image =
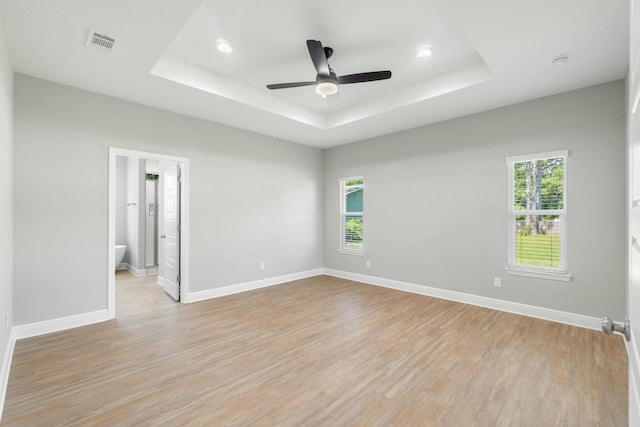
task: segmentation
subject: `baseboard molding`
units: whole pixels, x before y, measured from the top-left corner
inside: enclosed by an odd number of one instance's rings
[[[211,299],[234,294],[276,285],[319,275],[323,274],[323,269],[319,268],[311,270],[285,275],[232,285],[223,287],[188,293],[186,296],[183,296],[183,302],[190,303]]]
[[[546,308],[443,289],[361,274],[326,268],[320,268],[306,271],[227,286],[189,293],[183,297],[183,302],[192,303],[267,287],[324,274],[367,284],[479,306],[516,314],[547,320],[595,330],[601,330],[601,319],[593,317]],[[14,340],[46,334],[109,320],[107,309],[23,325],[16,326],[11,330]],[[164,286],[164,279],[159,276],[157,282],[160,286]]]
[[[3,412],[6,395],[8,384],[10,369],[16,341],[15,332],[14,328],[12,328],[10,333],[9,338],[3,359],[2,360],[2,364],[0,367],[0,421],[1,421]]]
[[[323,273],[327,275],[377,286],[458,302],[479,306],[520,315],[596,330],[601,330],[601,319],[593,317],[551,309],[475,295],[454,291],[393,280],[332,269],[324,268]]]
[[[101,310],[65,317],[23,325],[14,326],[15,336],[16,339],[20,339],[32,337],[60,331],[88,325],[109,320],[108,313],[108,309]]]
[[[207,290],[189,293],[186,297],[184,302],[191,303],[276,285],[322,274],[382,287],[483,307],[511,313],[594,330],[601,330],[601,319],[589,316],[572,313],[514,302],[421,285],[399,281],[326,268],[321,268],[302,272]]]
[[[125,269],[130,272],[137,277],[142,277],[153,274],[157,274],[155,273],[150,273],[145,269],[139,269],[135,267],[128,264],[126,264],[126,268]]]
[[[133,274],[137,277],[141,277],[158,274],[159,270],[158,266],[151,267],[144,269],[139,269],[126,263],[123,263],[118,266],[117,270],[127,270]]]

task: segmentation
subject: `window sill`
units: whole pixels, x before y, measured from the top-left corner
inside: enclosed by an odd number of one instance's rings
[[[364,256],[365,253],[364,250],[343,249],[342,248],[337,250],[338,252],[339,253],[348,255],[363,256]]]
[[[505,270],[507,274],[512,275],[522,276],[536,278],[552,280],[568,282],[571,281],[572,277],[570,274],[558,272],[559,273],[537,270],[533,270],[523,269],[511,267],[506,267]]]

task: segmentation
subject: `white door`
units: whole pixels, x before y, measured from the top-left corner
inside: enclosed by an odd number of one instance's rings
[[[628,133],[630,164],[630,175],[631,179],[628,205],[630,210],[628,217],[628,229],[630,234],[629,265],[630,270],[627,291],[628,314],[631,326],[631,339],[628,346],[629,354],[629,426],[640,426],[640,351],[640,107],[639,103],[640,93],[640,0],[631,0],[630,49],[630,60]]]
[[[163,174],[164,183],[163,206],[163,233],[161,240],[163,247],[163,267],[164,291],[177,301],[180,299],[180,236],[179,232],[180,218],[180,170],[177,164],[167,167]]]

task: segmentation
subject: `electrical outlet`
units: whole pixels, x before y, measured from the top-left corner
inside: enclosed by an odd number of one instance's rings
[[[259,269],[262,271],[265,270],[265,263],[263,262],[262,261],[259,265]]]
[[[368,259],[366,262],[366,267],[369,268],[371,267],[371,263]]]
[[[501,278],[497,277],[495,277],[494,280],[494,287],[501,287]]]

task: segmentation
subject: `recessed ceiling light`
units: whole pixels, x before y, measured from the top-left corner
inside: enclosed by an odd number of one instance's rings
[[[233,49],[232,48],[227,41],[226,41],[222,39],[217,39],[216,44],[217,50],[223,53],[231,53]]]
[[[430,57],[432,55],[432,51],[430,47],[428,46],[426,46],[421,48],[417,51],[416,56],[421,59]]]

